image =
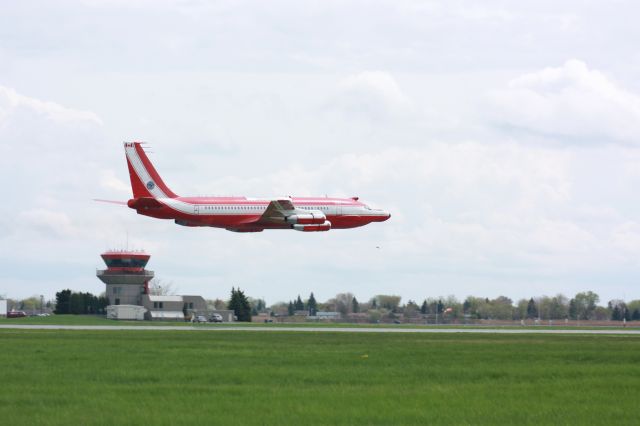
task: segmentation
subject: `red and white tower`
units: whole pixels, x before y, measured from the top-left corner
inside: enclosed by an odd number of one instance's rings
[[[124,250],[122,251],[108,251],[100,255],[107,266],[107,270],[98,270],[96,275],[100,280],[106,284],[106,295],[110,305],[119,305],[123,304],[134,305],[142,305],[142,295],[149,293],[148,283],[154,277],[154,272],[144,269],[151,256],[142,251],[134,251]]]

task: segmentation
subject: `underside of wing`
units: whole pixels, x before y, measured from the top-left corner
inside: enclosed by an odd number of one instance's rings
[[[297,209],[293,204],[290,199],[279,199],[271,201],[267,208],[260,218],[250,224],[245,224],[239,229],[228,229],[238,232],[244,232],[242,230],[262,227],[269,228],[291,228],[295,230],[307,232],[327,231],[331,229],[331,224],[326,218],[325,214],[321,211],[312,211],[301,209]],[[247,232],[256,232],[254,231],[244,231]]]
[[[272,200],[263,214],[256,223],[275,224],[281,224],[286,222],[286,218],[296,212],[296,210],[293,204],[290,199],[281,199],[277,200]]]

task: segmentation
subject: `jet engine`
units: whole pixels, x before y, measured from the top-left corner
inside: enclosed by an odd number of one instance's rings
[[[310,225],[312,224],[316,225],[320,225],[324,224],[326,220],[326,216],[320,211],[312,211],[308,213],[294,214],[286,217],[285,220],[287,223],[292,224]]]
[[[321,224],[295,224],[291,226],[295,230],[305,232],[316,232],[329,231],[331,228],[331,224],[329,221],[325,221]]]

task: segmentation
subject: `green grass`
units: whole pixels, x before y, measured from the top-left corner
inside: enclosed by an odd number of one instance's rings
[[[103,316],[89,315],[52,315],[47,317],[36,317],[8,318],[0,318],[0,324],[50,325],[136,325],[140,326],[157,325],[191,325],[191,323],[184,322],[138,321],[118,321],[107,319]]]
[[[321,327],[334,328],[338,327],[369,328],[373,327],[384,328],[496,328],[532,329],[536,330],[553,329],[623,329],[622,323],[618,326],[566,326],[561,324],[552,326],[544,325],[529,325],[525,326],[515,325],[501,325],[493,326],[456,324],[452,325],[443,325],[401,324],[368,324],[346,323],[316,322],[303,322],[293,323],[252,323],[194,324],[198,327],[222,327],[226,326],[261,327]],[[86,315],[53,315],[48,317],[0,318],[0,324],[58,325],[112,325],[155,326],[159,325],[182,326],[195,326],[189,322],[135,321],[120,321],[108,320],[104,316]],[[637,329],[639,328],[630,326],[625,329]]]
[[[4,424],[305,424],[637,424],[637,396],[640,392],[640,338],[632,336],[401,334],[258,332],[102,331],[0,330],[0,418]]]

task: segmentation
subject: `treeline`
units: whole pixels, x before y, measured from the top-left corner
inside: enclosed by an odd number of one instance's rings
[[[420,303],[410,299],[404,304],[400,295],[377,295],[366,301],[360,301],[351,293],[340,293],[324,302],[317,301],[312,291],[306,300],[299,295],[287,302],[279,302],[268,306],[264,299],[255,299],[247,296],[240,289],[232,288],[229,300],[216,299],[208,302],[214,309],[228,309],[233,310],[239,321],[251,321],[251,316],[267,313],[274,316],[315,315],[319,311],[338,312],[344,316],[366,317],[370,322],[383,319],[390,320],[401,317],[407,319],[438,317],[443,319],[526,320],[553,320],[640,321],[640,300],[625,301],[620,299],[613,299],[604,304],[600,304],[600,297],[592,291],[580,292],[571,298],[561,295],[532,297],[515,301],[505,296],[493,298],[470,296],[461,301],[453,296],[423,299]],[[109,300],[103,295],[97,296],[90,293],[77,292],[67,289],[56,293],[55,303],[49,300],[45,303],[36,296],[21,300],[8,299],[8,308],[33,311],[54,308],[55,314],[104,314]]]
[[[35,296],[35,295],[27,298],[21,299],[15,299],[7,298],[3,295],[0,295],[0,300],[7,299],[7,308],[10,312],[12,310],[25,311],[30,313],[41,312],[49,312],[54,305],[54,301],[49,300],[45,301],[43,297]]]
[[[104,296],[96,296],[90,293],[74,292],[68,289],[56,293],[56,303],[54,313],[57,314],[104,314],[106,311],[106,307],[108,304],[108,299]]]
[[[577,293],[572,299],[560,294],[553,296],[541,296],[515,301],[505,296],[492,298],[469,296],[461,302],[453,296],[434,298],[426,298],[421,302],[410,300],[403,304],[399,295],[377,295],[365,302],[359,302],[352,293],[340,293],[325,302],[317,302],[312,292],[305,301],[300,295],[288,302],[281,302],[271,305],[268,310],[279,316],[291,316],[306,312],[312,316],[318,311],[330,311],[339,312],[343,315],[366,314],[373,320],[384,318],[396,318],[401,315],[405,318],[412,318],[422,316],[438,316],[442,318],[456,319],[533,320],[594,320],[633,321],[640,320],[640,299],[627,302],[617,299],[610,300],[606,305],[601,305],[599,296],[591,291]]]

